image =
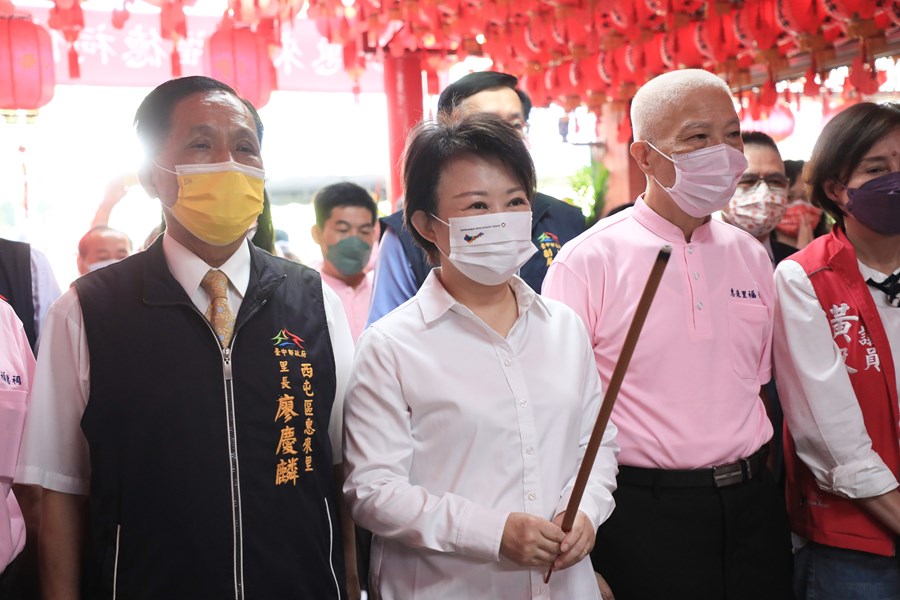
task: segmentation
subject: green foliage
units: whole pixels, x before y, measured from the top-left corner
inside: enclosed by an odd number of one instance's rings
[[[569,178],[569,182],[573,189],[575,196],[572,203],[581,208],[586,217],[588,228],[595,223],[603,212],[608,186],[609,171],[602,162],[592,161],[591,165],[584,166]]]

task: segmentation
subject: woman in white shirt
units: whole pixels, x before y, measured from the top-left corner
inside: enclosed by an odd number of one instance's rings
[[[777,297],[773,346],[778,388],[788,426],[785,441],[788,509],[795,538],[795,591],[798,599],[849,599],[884,600],[900,598],[900,564],[897,560],[897,537],[900,533],[900,437],[897,364],[900,355],[900,172],[900,104],[859,103],[843,111],[824,127],[804,174],[813,200],[837,221],[831,233],[821,237],[780,263],[775,274]]]
[[[406,224],[435,267],[416,296],[368,328],[360,338],[345,405],[344,460],[349,473],[343,489],[356,522],[373,532],[370,591],[382,599],[521,598],[600,599],[588,556],[597,528],[612,512],[616,473],[614,427],[608,426],[572,531],[566,534],[559,528],[601,400],[600,382],[585,328],[575,313],[563,304],[537,296],[514,272],[537,250],[531,241],[531,201],[535,192],[534,166],[518,132],[496,116],[481,114],[422,123],[409,139],[404,166]],[[551,563],[556,571],[548,585],[542,579]]]

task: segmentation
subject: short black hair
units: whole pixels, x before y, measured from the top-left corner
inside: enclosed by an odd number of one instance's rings
[[[452,160],[460,156],[468,155],[497,161],[505,166],[525,190],[529,202],[533,201],[536,188],[536,174],[531,156],[519,132],[498,116],[487,113],[475,113],[467,115],[439,112],[436,121],[421,121],[410,134],[405,152],[403,173],[405,197],[404,210],[404,224],[418,245],[424,249],[431,263],[437,263],[438,251],[434,244],[420,235],[412,223],[412,216],[420,210],[428,215],[435,215],[438,205],[437,188],[445,167]]]
[[[241,98],[234,89],[224,83],[209,77],[201,76],[189,76],[167,81],[158,86],[145,97],[135,114],[134,123],[138,138],[143,146],[147,156],[153,156],[158,150],[170,130],[172,113],[175,107],[181,100],[198,93],[224,92],[232,95],[248,107],[257,128],[257,135],[261,144],[263,132],[262,123],[256,110],[249,102]]]
[[[843,227],[843,210],[826,193],[824,187],[829,180],[836,180],[845,185],[865,155],[878,141],[900,127],[900,103],[888,102],[882,103],[862,102],[844,109],[826,124],[817,140],[804,173],[805,183],[810,194],[810,201],[824,209]]]
[[[748,131],[740,133],[744,145],[753,145],[760,146],[772,149],[780,156],[780,152],[774,139],[766,133],[758,131]]]
[[[805,163],[803,160],[784,160],[785,170],[785,174],[789,181],[789,185],[793,186],[802,173]]]
[[[481,92],[505,87],[514,90],[517,94],[522,104],[523,118],[527,121],[532,107],[532,103],[528,95],[523,91],[517,88],[518,79],[510,74],[488,71],[467,74],[444,89],[440,95],[438,102],[438,112],[450,113],[458,107],[462,101],[469,97]]]
[[[334,208],[349,206],[355,206],[368,209],[372,215],[372,225],[377,220],[377,205],[367,190],[353,182],[339,182],[320,189],[315,195],[313,201],[317,225],[322,228],[330,217]]]

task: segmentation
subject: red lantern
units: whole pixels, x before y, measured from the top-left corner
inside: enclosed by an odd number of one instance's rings
[[[741,121],[741,129],[744,131],[759,131],[768,134],[776,141],[784,140],[794,132],[795,124],[795,117],[789,106],[783,102],[779,102],[771,109],[765,118],[757,118],[761,116],[752,117],[749,113],[752,111],[744,111],[744,115]]]
[[[876,13],[875,18],[876,26],[883,31],[890,27],[900,25],[900,3],[894,2],[885,2],[880,12]]]
[[[754,44],[759,51],[771,50],[775,47],[781,24],[777,17],[775,0],[759,0],[756,2],[748,3],[735,13],[735,32],[738,38],[748,47]]]
[[[673,46],[672,50],[676,61],[679,65],[690,68],[701,68],[707,61],[712,52],[704,31],[697,23],[691,23],[679,29],[671,37]]]
[[[645,77],[649,79],[668,71],[672,67],[671,58],[671,52],[665,49],[665,46],[668,41],[665,33],[657,33],[644,45]]]
[[[49,102],[54,95],[55,77],[51,41],[49,33],[26,16],[0,16],[0,110],[36,110]]]
[[[230,20],[224,19],[215,33],[208,38],[205,47],[206,74],[235,88],[239,95],[252,103],[256,108],[260,108],[268,102],[271,92],[275,87],[275,70],[268,53],[268,49],[264,40],[248,27],[234,25]]]
[[[68,52],[68,58],[69,76],[74,79],[80,78],[80,70],[79,59],[75,44],[84,26],[84,16],[79,0],[55,0],[55,3],[48,16],[48,26],[61,32],[69,45]]]
[[[874,0],[826,0],[825,7],[831,15],[838,19],[847,21],[872,19],[879,6]]]
[[[818,34],[821,25],[825,18],[824,9],[821,4],[821,0],[779,0],[777,4],[778,15],[785,30],[796,36]]]
[[[710,46],[712,54],[717,62],[722,63],[730,59],[736,58],[747,50],[736,37],[734,25],[734,16],[732,12],[720,13],[712,9],[707,20],[701,23],[701,27],[704,31],[704,35]]]

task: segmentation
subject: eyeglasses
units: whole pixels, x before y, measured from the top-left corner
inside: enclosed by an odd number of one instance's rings
[[[757,188],[760,182],[764,181],[769,188],[779,190],[787,189],[789,185],[789,181],[786,176],[776,173],[763,176],[753,173],[744,173],[739,181],[738,186],[744,190],[751,190]]]

